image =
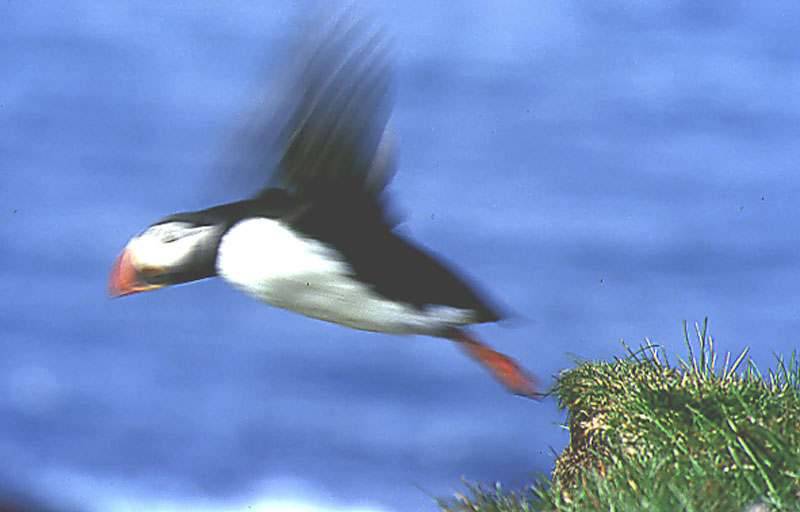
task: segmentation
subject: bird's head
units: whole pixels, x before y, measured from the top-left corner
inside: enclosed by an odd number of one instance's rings
[[[223,228],[216,224],[201,223],[192,219],[193,214],[178,214],[166,218],[150,226],[130,240],[113,264],[108,284],[108,291],[112,298],[214,276],[216,272],[215,267],[216,253]]]

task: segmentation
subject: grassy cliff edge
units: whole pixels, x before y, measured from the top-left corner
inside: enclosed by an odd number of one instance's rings
[[[552,392],[566,412],[571,441],[556,461],[552,479],[543,476],[524,490],[506,492],[501,487],[466,484],[466,490],[439,504],[447,512],[584,511],[666,510],[705,511],[800,511],[800,356],[794,350],[788,360],[777,356],[777,368],[762,375],[746,356],[746,350],[733,360],[729,354],[719,360],[705,322],[696,328],[698,351],[685,335],[689,358],[673,364],[650,343],[635,352],[625,346],[629,356],[611,361],[579,361],[577,367],[560,372]]]

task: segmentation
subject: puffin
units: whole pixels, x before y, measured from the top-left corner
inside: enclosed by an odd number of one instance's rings
[[[387,125],[391,112],[393,65],[385,31],[363,20],[341,19],[324,30],[315,30],[306,38],[301,58],[296,58],[285,95],[266,121],[250,129],[242,159],[260,173],[265,167],[269,178],[261,189],[249,198],[196,211],[176,213],[158,220],[130,239],[112,265],[107,289],[111,299],[217,276],[258,301],[305,316],[361,330],[398,335],[423,335],[452,340],[497,380],[516,395],[537,399],[542,397],[537,380],[514,359],[483,344],[467,326],[498,321],[507,316],[451,264],[397,232],[398,221],[387,206],[387,188],[395,173],[394,137]]]

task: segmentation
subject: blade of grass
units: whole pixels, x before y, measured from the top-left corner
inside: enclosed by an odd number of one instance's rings
[[[692,367],[693,367],[696,374],[697,369],[695,357],[689,339],[687,324],[686,318],[685,320],[684,318],[683,323],[684,339],[689,353],[689,357],[692,363]]]
[[[737,358],[731,368],[731,373],[734,373],[737,369],[740,363],[742,362],[746,355],[749,351],[749,347],[746,347],[742,352]]]

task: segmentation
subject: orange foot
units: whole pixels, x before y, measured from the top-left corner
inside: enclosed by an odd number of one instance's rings
[[[458,330],[449,338],[455,341],[474,359],[485,367],[497,380],[514,393],[522,396],[539,400],[542,396],[536,379],[519,365],[514,359],[494,350],[474,339],[473,335],[463,330]]]

